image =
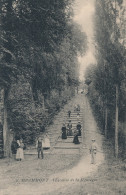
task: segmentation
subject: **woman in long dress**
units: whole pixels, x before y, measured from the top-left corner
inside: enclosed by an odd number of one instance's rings
[[[67,139],[67,130],[65,124],[63,124],[62,129],[62,139]]]
[[[78,137],[78,132],[77,128],[74,132],[74,136],[73,143],[76,144],[80,144]]]
[[[44,149],[49,149],[50,147],[50,142],[48,134],[46,132],[45,138],[44,136],[44,141],[43,145]]]
[[[22,139],[18,140],[17,139],[18,149],[17,147],[16,159],[22,161],[20,160],[24,159],[24,154],[23,150],[24,146]]]

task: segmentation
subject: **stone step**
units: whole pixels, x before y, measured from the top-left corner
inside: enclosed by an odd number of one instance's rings
[[[69,137],[66,139],[59,139],[58,138],[57,143],[72,143],[73,142],[73,138],[69,138]],[[79,138],[78,138],[81,143],[82,141],[82,137],[81,137]]]
[[[70,116],[75,115],[77,115],[79,113],[80,115],[84,115],[83,114],[82,110],[81,112],[75,112],[71,112],[71,115]],[[68,117],[69,117],[69,115],[66,113],[63,114]]]
[[[74,125],[74,126],[78,124],[78,121],[73,122],[71,121],[72,125]],[[68,122],[66,122],[66,126],[68,124]],[[82,122],[80,121],[82,126]],[[55,128],[51,130],[55,130]],[[61,128],[62,128],[62,125],[61,125]],[[57,124],[57,125],[59,125]],[[63,123],[62,123],[63,124]]]
[[[62,146],[54,146],[55,149],[79,149],[80,148],[80,144],[76,145],[78,146],[70,146],[72,147],[68,146],[69,147],[65,146],[64,147]]]
[[[70,144],[68,143],[73,143],[73,140],[68,140],[70,141],[61,142],[63,141],[58,141],[57,144],[59,143],[63,143],[68,144],[66,143]],[[82,143],[82,140],[79,139],[79,142]]]
[[[24,155],[37,155],[37,153],[38,155],[37,150],[24,150]],[[46,154],[50,153],[52,151],[48,150],[43,150],[43,153]]]
[[[74,115],[70,117],[65,116],[63,117],[69,119],[76,118],[78,117],[76,116],[78,115]],[[77,118],[84,118],[83,117],[83,115],[81,115]]]
[[[79,154],[80,150],[81,149],[71,149],[73,150],[69,149],[60,148],[58,149],[59,148],[55,149],[50,153],[53,154],[59,154],[70,155],[74,155],[75,153],[75,155]]]
[[[56,142],[58,143],[54,146],[56,147],[67,148],[76,148],[80,147],[81,144],[74,144],[72,139],[72,142],[68,143],[69,142],[64,143],[66,142]]]

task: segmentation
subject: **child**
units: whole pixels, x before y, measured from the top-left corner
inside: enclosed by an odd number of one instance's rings
[[[92,139],[92,143],[90,148],[91,160],[91,164],[95,164],[96,162],[96,156],[98,148],[97,143],[96,144],[95,139]]]

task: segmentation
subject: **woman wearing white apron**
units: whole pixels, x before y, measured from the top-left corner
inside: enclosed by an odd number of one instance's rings
[[[49,149],[50,147],[50,141],[47,133],[44,138],[44,144],[43,145],[44,149]]]
[[[24,152],[23,151],[24,145],[22,141],[22,139],[18,140],[17,139],[18,149],[17,147],[16,159],[22,161],[20,160],[24,159]]]

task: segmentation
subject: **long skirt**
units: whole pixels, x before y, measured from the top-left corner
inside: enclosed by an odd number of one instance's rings
[[[24,153],[22,148],[18,148],[17,150],[16,157],[17,160],[24,159]]]
[[[67,136],[72,136],[72,129],[68,129],[67,132]]]
[[[50,147],[50,142],[49,138],[44,138],[46,139],[42,142],[44,143],[42,144],[44,149],[49,149]]]
[[[74,144],[80,144],[78,137],[78,135],[75,135],[73,141]]]
[[[62,139],[67,139],[67,136],[66,131],[63,131],[62,134]]]

